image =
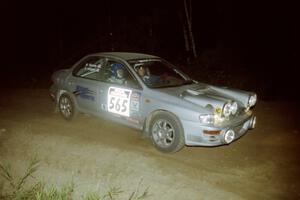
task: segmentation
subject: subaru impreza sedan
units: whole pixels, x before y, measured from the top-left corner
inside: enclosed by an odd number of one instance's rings
[[[231,143],[239,138],[255,126],[256,118],[252,112],[257,100],[257,94],[250,92],[205,84],[192,79],[176,67],[160,57],[145,54],[121,52],[103,52],[85,56],[70,68],[57,71],[53,73],[52,78],[53,83],[50,89],[50,94],[63,118],[70,121],[79,113],[85,113],[110,120],[138,129],[152,140],[154,146],[160,151],[170,153],[178,151],[185,146],[218,146]]]

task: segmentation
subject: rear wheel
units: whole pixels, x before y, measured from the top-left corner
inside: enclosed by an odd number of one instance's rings
[[[65,118],[66,120],[70,120],[72,119],[76,116],[77,112],[77,110],[75,106],[74,102],[71,97],[67,94],[62,94],[59,99],[59,106],[58,104],[59,110],[60,112],[64,119]]]
[[[166,112],[160,112],[155,115],[151,121],[150,128],[151,138],[154,145],[159,151],[167,153],[173,153],[180,150],[184,145],[185,144],[184,139],[184,135],[182,126],[179,120],[173,115]]]

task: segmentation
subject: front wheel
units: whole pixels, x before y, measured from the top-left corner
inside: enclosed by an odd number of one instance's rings
[[[182,126],[179,120],[174,115],[164,112],[160,112],[155,115],[151,121],[150,128],[151,138],[154,145],[159,151],[167,153],[173,153],[179,151],[184,145],[185,144],[184,139],[184,135]]]
[[[60,112],[64,119],[65,118],[66,120],[70,120],[72,119],[76,116],[77,112],[75,105],[72,99],[69,95],[65,94],[62,94],[59,99],[59,106],[58,104],[59,110]]]

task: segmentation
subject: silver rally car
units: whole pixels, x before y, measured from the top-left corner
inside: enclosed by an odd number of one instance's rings
[[[52,76],[53,84],[50,89],[50,94],[62,116],[67,120],[71,120],[78,113],[85,113],[115,121],[140,130],[146,135],[150,137],[155,147],[162,152],[175,152],[181,149],[184,145],[191,146],[217,146],[230,143],[239,138],[255,126],[256,118],[251,112],[256,103],[257,97],[255,93],[213,86],[193,80],[174,66],[160,57],[144,54],[120,52],[106,52],[87,55],[69,69],[64,69],[54,72]]]

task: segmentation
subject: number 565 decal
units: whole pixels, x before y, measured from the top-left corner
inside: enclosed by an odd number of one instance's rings
[[[111,86],[108,90],[108,97],[107,102],[108,108],[108,112],[110,112],[125,116],[129,117],[130,113],[129,110],[130,102],[130,98],[132,91],[127,89],[112,87]]]

